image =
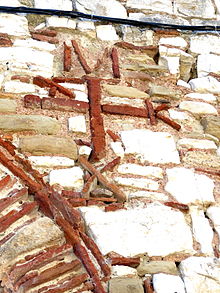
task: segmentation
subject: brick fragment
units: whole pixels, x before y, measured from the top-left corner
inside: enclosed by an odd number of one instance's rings
[[[146,98],[145,102],[149,116],[151,125],[156,125],[156,120],[154,111],[152,103],[147,99]]]
[[[51,87],[49,91],[49,96],[51,97],[55,97],[57,92],[57,88],[55,87]]]
[[[173,128],[178,131],[181,129],[181,125],[180,125],[174,121],[173,121],[167,117],[166,117],[159,113],[157,113],[156,116],[158,118],[164,122],[169,125]]]
[[[9,37],[5,36],[4,38],[4,36],[0,36],[0,47],[11,47],[13,44]]]
[[[109,136],[111,137],[114,142],[119,141],[121,140],[119,136],[120,135],[118,135],[109,129],[106,131]]]
[[[83,68],[86,73],[86,74],[90,74],[92,71],[90,67],[88,65],[86,61],[81,52],[77,42],[74,40],[72,40],[72,45],[76,54],[77,54],[79,61]]]
[[[130,257],[114,256],[116,257],[111,257],[111,265],[120,265],[132,267],[134,268],[140,265],[140,257]]]
[[[23,200],[28,198],[28,193],[26,188],[22,188],[24,189],[18,190],[16,189],[11,192],[7,195],[7,197],[0,199],[0,212],[7,208],[11,205],[23,199]]]
[[[177,209],[185,213],[186,213],[190,210],[189,209],[188,205],[182,204],[183,203],[173,202],[165,202],[164,205]]]
[[[57,31],[49,29],[40,29],[42,30],[31,31],[31,34],[38,34],[51,37],[56,37],[57,35]]]
[[[121,48],[125,49],[136,50],[147,53],[148,55],[149,56],[153,58],[158,54],[159,50],[158,46],[137,46],[127,42],[121,41],[123,42],[119,42],[115,43],[115,45]]]
[[[75,78],[59,77],[55,77],[51,79],[53,80],[52,81],[56,82],[57,83],[71,83],[82,84],[86,81],[82,78]]]
[[[36,109],[41,109],[41,98],[39,96],[35,95],[25,95],[24,98],[24,106],[25,108]]]
[[[59,42],[59,40],[57,38],[43,35],[36,33],[32,33],[32,38],[36,40],[41,41],[47,42],[53,44],[58,44]]]
[[[113,48],[111,54],[112,62],[112,66],[113,74],[114,78],[120,78],[119,60],[118,56],[118,52],[116,48]]]
[[[64,42],[64,66],[63,64],[64,71],[65,71],[69,72],[72,66],[71,51],[71,47],[66,45],[66,42]]]
[[[42,109],[54,110],[65,111],[69,112],[76,111],[81,113],[85,113],[88,111],[89,107],[88,103],[81,101],[67,99],[57,98],[43,98],[42,101]]]
[[[18,80],[25,83],[30,83],[31,79],[30,76],[16,75],[15,75],[11,77],[11,80]]]
[[[144,285],[145,293],[154,293],[153,287],[151,281],[151,277],[147,277],[145,281],[144,280]]]
[[[105,212],[110,212],[122,209],[124,209],[124,204],[122,203],[111,203],[113,204],[109,204],[109,205],[105,207]]]
[[[126,105],[112,105],[104,104],[106,105],[102,105],[102,111],[105,113],[113,114],[118,115],[127,115],[131,116],[136,117],[148,118],[148,114],[147,110],[143,108],[139,108]]]

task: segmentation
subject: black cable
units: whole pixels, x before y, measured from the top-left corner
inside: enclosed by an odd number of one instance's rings
[[[0,13],[18,13],[35,14],[48,15],[65,16],[73,18],[82,18],[86,19],[104,21],[108,22],[113,23],[128,25],[142,27],[146,27],[154,29],[154,28],[169,29],[175,29],[189,31],[220,31],[220,26],[208,25],[197,26],[185,25],[168,24],[153,22],[149,22],[133,20],[129,19],[115,18],[110,17],[93,15],[75,11],[67,11],[51,9],[30,8],[28,7],[14,7],[0,6]]]

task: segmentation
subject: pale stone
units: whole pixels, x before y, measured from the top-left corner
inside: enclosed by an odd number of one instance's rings
[[[76,90],[85,92],[86,90],[86,86],[83,84],[67,83],[59,83],[60,85],[66,88]]]
[[[156,293],[168,293],[172,292],[179,293],[185,293],[185,288],[184,284],[182,280],[179,276],[170,275],[168,274],[161,273],[157,274],[154,274],[153,277],[153,285],[155,292]]]
[[[216,97],[212,94],[196,93],[188,93],[190,94],[186,94],[185,97],[186,98],[196,99],[200,99],[208,102],[212,102],[216,101]]]
[[[136,208],[125,210],[121,210],[106,213],[97,207],[82,207],[80,210],[84,219],[88,233],[94,240],[104,255],[112,251],[120,254],[125,257],[138,255],[146,253],[150,256],[163,256],[175,253],[183,254],[193,252],[192,241],[192,235],[190,229],[185,220],[184,215],[180,212],[158,203],[153,203],[144,208]]]
[[[169,261],[148,261],[145,257],[141,262],[139,266],[137,267],[137,271],[140,277],[144,276],[146,274],[154,274],[163,273],[175,275],[178,275],[178,271],[175,262]]]
[[[179,37],[170,37],[166,38],[162,37],[159,41],[159,45],[167,45],[176,47],[185,48],[186,48],[188,44],[187,43],[184,39],[185,38]]]
[[[177,85],[180,86],[190,89],[191,89],[190,85],[185,81],[180,79],[177,81]]]
[[[220,260],[216,258],[206,257],[193,257],[193,256],[184,260],[180,263],[179,267],[185,286],[187,292],[199,293],[203,292],[210,293],[220,293],[219,279],[220,281]]]
[[[6,267],[16,262],[17,257],[25,253],[26,255],[32,252],[36,249],[40,250],[44,249],[46,245],[51,246],[62,244],[63,240],[64,240],[63,233],[54,223],[50,218],[46,217],[40,217],[33,222],[26,226],[22,228],[12,237],[0,247],[0,278],[2,278],[2,273],[4,273]]]
[[[14,14],[9,14],[1,13],[0,22],[0,33],[4,33],[8,34],[12,36],[21,37],[26,37],[30,35],[28,27],[28,22],[25,16],[21,16]]]
[[[178,15],[186,16],[191,17],[195,17],[209,19],[216,19],[215,8],[212,1],[210,0],[202,0],[204,1],[196,0],[193,1],[189,0],[175,0],[174,5],[175,11],[172,13],[178,13]]]
[[[209,140],[203,140],[187,138],[183,138],[183,139],[178,140],[177,146],[180,147],[192,148],[205,149],[217,149],[217,147],[215,143],[213,141]]]
[[[179,108],[182,110],[186,110],[192,112],[194,114],[213,114],[217,115],[218,113],[215,107],[207,103],[202,102],[184,101],[179,104]]]
[[[190,84],[191,89],[197,92],[203,93],[207,93],[220,94],[220,83],[218,80],[211,76],[207,76],[207,77],[196,78],[189,81],[189,86]]]
[[[16,113],[17,103],[16,101],[9,99],[0,99],[0,112],[5,113]]]
[[[60,122],[53,118],[41,115],[3,115],[5,116],[0,116],[0,130],[8,132],[29,131],[34,131],[38,133],[45,134],[56,134],[60,129]]]
[[[114,153],[118,156],[122,158],[124,158],[124,156],[125,152],[121,142],[117,141],[119,142],[115,141],[117,142],[111,142],[111,143],[110,145]]]
[[[109,95],[114,96],[122,97],[133,98],[140,98],[144,99],[149,98],[149,95],[144,92],[137,89],[138,88],[122,86],[115,85],[111,85],[105,84],[106,85],[102,85],[106,92],[107,91]]]
[[[142,45],[144,41],[145,46],[146,45],[153,45],[154,43],[154,35],[153,31],[149,29],[145,29],[143,30],[137,27],[133,26],[128,26],[124,25],[123,27],[122,25],[122,29],[123,37],[122,35],[123,41],[130,42],[131,42],[136,45]],[[142,21],[144,16],[146,19],[146,15],[145,15],[141,13],[129,13],[129,18],[132,19],[132,18],[138,20]]]
[[[126,10],[122,4],[118,1],[114,0],[109,1],[107,0],[101,0],[103,1],[95,0],[92,1],[88,0],[77,0],[75,1],[76,9],[79,11],[85,13],[111,17],[120,18],[127,18],[127,14]]]
[[[220,73],[220,68],[219,64],[220,60],[220,56],[212,54],[202,54],[198,56],[197,65],[197,72],[198,78],[204,77],[208,75],[211,72],[218,74]]]
[[[206,215],[207,215],[210,220],[211,218],[211,220],[214,225],[214,227],[216,231],[218,234],[219,240],[220,238],[220,206],[213,206],[209,207],[206,211]],[[220,244],[219,247],[220,249]]]
[[[76,21],[72,19],[64,17],[52,16],[47,18],[46,19],[46,26],[49,27],[60,28],[64,28],[73,30],[76,29]]]
[[[34,7],[37,8],[47,9],[64,10],[68,10],[72,11],[73,9],[73,5],[71,0],[55,0],[57,1],[49,0],[34,0]]]
[[[85,102],[89,102],[88,95],[88,94],[81,91],[75,90],[74,89],[75,98],[76,100]]]
[[[123,276],[132,277],[137,277],[137,270],[131,267],[122,265],[115,265],[111,267],[111,276],[112,278],[119,277],[125,277]]]
[[[217,150],[217,155],[220,156],[220,146]]]
[[[5,82],[3,86],[3,90],[6,92],[13,93],[19,93],[17,94],[26,93],[35,93],[35,85],[27,83],[19,82],[21,81],[7,81],[9,82]]]
[[[157,201],[168,201],[168,196],[162,193],[157,192],[153,192],[140,190],[141,191],[129,191],[128,194],[128,199],[140,199],[144,198]]]
[[[193,53],[198,54],[205,54],[214,53],[219,54],[220,48],[220,40],[218,35],[209,34],[205,33],[206,34],[200,35],[191,36],[190,41],[190,46],[189,50]]]
[[[124,69],[132,71],[139,71],[148,72],[154,75],[166,73],[168,72],[167,67],[168,66],[161,64],[163,65],[159,65],[143,64],[123,64],[120,66]]]
[[[111,293],[144,293],[144,291],[142,282],[143,281],[138,278],[133,278],[135,277],[129,278],[125,276],[126,277],[121,277],[110,279],[108,289],[109,289],[108,292]]]
[[[60,157],[52,156],[54,157],[48,156],[31,156],[28,158],[32,164],[38,167],[45,167],[49,168],[58,167],[71,167],[75,165],[75,161],[71,159],[64,157]]]
[[[125,154],[134,154],[136,158],[144,162],[147,161],[155,163],[159,163],[163,164],[171,162],[179,164],[180,162],[179,155],[176,149],[176,145],[172,135],[166,132],[155,132],[148,130],[135,129],[128,131],[122,131],[121,134],[122,141],[125,147]],[[163,148],[160,147],[163,146]]]
[[[153,85],[150,89],[150,96],[155,96],[170,97],[174,99],[179,99],[181,93],[178,91],[173,90],[166,87],[162,86]]]
[[[119,165],[118,170],[119,173],[124,174],[128,174],[144,176],[149,177],[155,178],[159,178],[159,179],[163,178],[163,171],[162,169],[158,167],[148,166],[143,166],[136,164],[121,164],[123,165]]]
[[[187,82],[191,77],[191,73],[194,62],[194,57],[191,55],[183,51],[182,50],[180,57],[180,78]]]
[[[193,169],[189,169],[181,167],[175,167],[167,170],[168,181],[164,189],[171,194],[177,201],[184,204],[197,203],[204,203],[206,204],[215,202],[213,194],[214,187],[214,183],[207,175],[194,174]]]
[[[137,189],[143,189],[158,190],[159,186],[159,184],[158,183],[154,181],[149,179],[137,178],[129,178],[118,177],[114,178],[114,180],[116,183],[120,185],[129,187]]]
[[[56,46],[47,42],[39,41],[32,39],[28,39],[24,40],[16,39],[13,45],[15,47],[21,47],[30,48],[42,51],[46,51],[50,52],[55,50],[56,48]]]
[[[195,152],[187,152],[185,156],[183,158],[183,162],[187,164],[188,165],[206,169],[207,167],[219,170],[220,162],[220,157],[215,154],[206,153],[201,151],[197,151]]]
[[[159,63],[157,63],[161,66],[163,66],[169,70],[170,74],[174,74],[175,75],[179,74],[180,58],[180,57],[167,56],[163,56],[159,58]]]
[[[189,119],[189,115],[187,113],[179,111],[173,109],[169,109],[168,111],[171,118],[175,120],[187,120]]]
[[[95,26],[93,22],[89,21],[79,21],[77,24],[77,29],[81,31],[91,30],[95,30]]]
[[[72,159],[75,160],[78,158],[77,151],[77,147],[75,142],[70,138],[51,136],[35,135],[37,136],[32,136],[24,137],[19,139],[19,149],[23,152],[27,152],[32,154],[33,155],[47,155],[51,154],[56,155],[62,155]]]
[[[205,132],[214,136],[220,139],[220,117],[214,116],[208,116],[201,119],[201,123],[203,127]]]
[[[87,146],[81,146],[79,149],[79,155],[84,155],[88,157],[89,157],[92,151],[92,148],[91,148]]]
[[[136,9],[153,11],[160,12],[165,12],[170,14],[174,13],[173,12],[172,2],[164,0],[158,0],[160,1],[152,0],[129,0],[126,2],[126,6],[129,8]]]
[[[143,99],[141,99],[135,98],[135,99],[119,97],[109,96],[106,96],[102,97],[102,104],[120,105],[129,105],[135,107],[139,107],[141,108],[146,107],[146,106]]]
[[[81,191],[83,187],[84,184],[83,177],[84,174],[82,169],[79,167],[73,167],[73,168],[54,170],[52,170],[49,175],[49,183],[52,187],[54,184],[58,184],[60,185],[64,188],[71,189],[73,188],[76,191]]]
[[[201,252],[208,255],[213,256],[213,253],[212,242],[214,234],[209,222],[205,217],[204,212],[196,207],[191,207],[190,209],[190,213],[192,221],[192,229],[195,240],[200,244],[201,248]]]
[[[7,6],[12,7],[17,7],[21,6],[21,3],[17,0],[7,0]],[[5,3],[6,5],[6,1],[4,0],[0,0],[0,6],[6,6]]]
[[[86,121],[84,116],[81,115],[79,116],[72,117],[68,119],[69,129],[69,131],[82,133],[86,133]]]
[[[97,38],[103,41],[115,41],[119,39],[119,38],[114,27],[111,25],[98,25],[96,28],[96,30]]]

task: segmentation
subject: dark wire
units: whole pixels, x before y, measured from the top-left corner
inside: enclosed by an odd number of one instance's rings
[[[49,15],[64,16],[74,18],[82,18],[86,19],[104,21],[112,23],[122,24],[126,25],[142,27],[142,28],[146,27],[154,29],[154,28],[167,29],[175,29],[189,31],[220,31],[220,26],[208,25],[197,26],[185,25],[168,24],[153,22],[140,21],[128,19],[116,18],[87,14],[81,12],[73,11],[68,11],[49,9],[32,8],[26,7],[14,7],[0,6],[0,13],[21,13],[32,14]]]

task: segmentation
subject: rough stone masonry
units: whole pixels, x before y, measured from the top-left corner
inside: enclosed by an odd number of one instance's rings
[[[196,32],[147,28],[54,16],[14,14],[0,13],[0,292],[58,293],[63,292],[130,293],[220,293],[220,54],[220,37],[218,32]],[[217,0],[190,1],[186,0],[113,0],[109,1],[67,0],[0,0],[0,6],[27,7],[67,10],[71,11],[73,7],[84,13],[144,21],[189,25],[209,25],[220,26],[220,6]]]

